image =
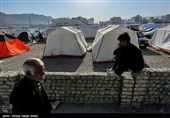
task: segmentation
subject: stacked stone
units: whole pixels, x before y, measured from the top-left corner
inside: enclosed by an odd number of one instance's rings
[[[124,72],[122,75],[122,80],[121,85],[122,83],[121,90],[121,94],[120,92],[121,96],[120,94],[121,98],[121,107],[130,107],[131,105],[133,91],[134,83],[134,79],[130,73],[128,72]]]
[[[62,102],[81,103],[118,103],[119,97],[119,88],[120,90],[119,80],[114,77],[109,77],[105,74],[107,73],[72,73],[49,73],[47,74],[46,75],[46,79],[42,81],[44,88],[45,86],[46,92],[47,92],[50,99],[54,99],[59,100]]]
[[[0,101],[3,101],[4,104],[9,104],[9,97],[15,84],[19,79],[18,74],[18,72],[8,71],[10,72],[3,72],[3,70],[0,74]]]
[[[77,103],[120,103],[122,107],[135,106],[139,106],[142,104],[156,104],[154,103],[163,104],[170,104],[170,69],[165,68],[159,69],[149,68],[145,69],[139,73],[132,74],[128,72],[123,73],[122,78],[118,78],[112,77],[107,76],[106,73],[100,72],[77,73],[53,72],[47,72],[45,79],[41,81],[41,82],[45,89],[50,99],[54,100],[58,100],[62,102]],[[24,76],[23,72],[14,72],[12,71],[4,72],[0,71],[0,102],[2,101],[7,104],[9,103],[9,96],[16,82],[20,80]]]
[[[170,74],[170,69],[165,68],[159,69],[151,68],[153,69],[147,69],[144,71],[148,71],[149,75],[149,79],[147,87],[147,93],[144,100],[144,104],[170,104],[170,76],[169,72]]]
[[[143,101],[144,103],[144,98],[147,92],[147,88],[148,84],[149,74],[147,72],[143,71],[137,73],[133,73],[133,76],[135,80],[133,93],[132,98],[132,103],[131,105],[135,107],[139,107],[142,103]]]

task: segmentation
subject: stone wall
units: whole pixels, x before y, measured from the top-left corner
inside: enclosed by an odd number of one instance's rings
[[[104,73],[67,73],[65,72],[61,73],[51,72],[47,72],[44,80],[41,81],[42,84],[47,93],[49,98],[52,100],[60,100],[61,102],[82,103],[119,103],[119,100],[120,83],[121,78],[109,77]],[[15,83],[22,78],[23,78],[23,73],[19,72],[1,72],[0,79],[0,99],[6,102],[10,101],[9,100],[9,96]]]
[[[123,72],[122,87],[121,86],[122,90],[121,92],[123,93],[121,96],[121,105],[122,107],[139,106],[147,104],[147,105],[152,104],[170,104],[170,69],[164,68],[160,69],[152,68],[145,68],[144,70],[139,73],[134,73],[130,74],[125,72],[124,74]]]
[[[120,85],[119,80],[120,82],[120,78],[110,77],[106,76],[106,73],[47,73],[46,75],[46,79],[43,81],[42,82],[45,89],[48,94],[49,98],[52,99],[60,100],[62,102],[81,103],[118,103],[119,97]]]
[[[146,68],[139,73],[134,73],[124,72],[121,78],[109,77],[103,72],[79,73],[55,72],[47,72],[44,80],[41,81],[42,84],[48,95],[51,100],[60,100],[61,102],[78,103],[111,103],[121,105],[122,107],[139,106],[146,104],[170,104],[170,69],[165,69]],[[0,100],[8,104],[9,102],[9,96],[15,83],[20,80],[23,76],[23,72],[14,72],[10,71],[8,72],[0,72]]]

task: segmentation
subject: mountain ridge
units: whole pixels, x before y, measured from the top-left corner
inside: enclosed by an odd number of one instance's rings
[[[51,20],[55,19],[50,16],[47,16],[39,14],[30,13],[28,14],[29,13],[17,14],[8,14],[1,12],[0,13],[0,23],[5,24],[50,24],[51,22]]]

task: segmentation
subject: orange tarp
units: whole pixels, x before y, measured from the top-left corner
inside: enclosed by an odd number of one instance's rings
[[[0,42],[0,56],[1,58],[13,56],[23,53],[30,50],[30,48],[28,46],[18,39],[12,39],[2,42]]]

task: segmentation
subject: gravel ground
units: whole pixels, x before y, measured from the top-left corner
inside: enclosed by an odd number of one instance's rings
[[[46,72],[105,72],[106,69],[111,67],[114,64],[112,63],[93,63],[92,59],[91,58],[91,53],[88,52],[84,58],[42,58],[43,53],[44,49],[45,43],[39,43],[35,44],[26,44],[30,46],[32,50],[27,52],[13,57],[7,58],[0,58],[3,62],[2,66],[2,70],[5,71],[21,71],[22,69],[22,65],[25,59],[32,57],[36,57],[42,59],[45,64],[46,70]],[[151,49],[152,48],[147,48],[145,49],[141,49],[141,50],[143,54],[146,65],[146,67],[165,68],[163,67],[170,68],[170,56],[163,53],[162,54]],[[88,45],[92,45],[92,41],[88,41]]]
[[[147,49],[141,49],[142,53],[143,54],[146,65],[148,65],[148,67],[161,68],[170,68],[170,55],[164,54],[166,53],[157,52],[151,48],[149,47],[145,48]]]

